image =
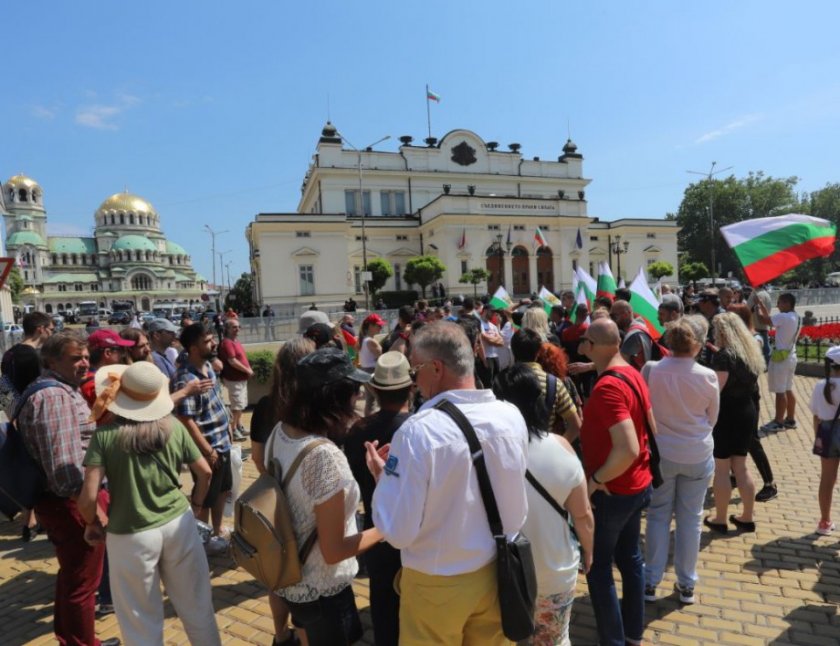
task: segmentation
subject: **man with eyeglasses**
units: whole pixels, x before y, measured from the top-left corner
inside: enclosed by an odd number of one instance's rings
[[[228,390],[231,414],[231,431],[236,441],[245,441],[249,436],[241,424],[241,416],[248,404],[248,380],[254,373],[250,365],[244,348],[237,338],[240,330],[239,318],[227,318],[224,324],[224,338],[219,346],[218,356],[223,365],[221,376],[224,384]]]
[[[601,645],[641,644],[644,628],[644,561],[639,545],[641,513],[650,503],[652,478],[645,423],[654,426],[647,386],[640,373],[623,358],[620,349],[621,339],[617,325],[609,319],[600,319],[593,322],[581,337],[579,350],[592,361],[599,376],[584,407],[580,438],[584,465],[595,519],[595,540],[592,566],[587,577]],[[619,605],[612,569],[614,561],[622,576],[623,598]]]
[[[187,397],[206,392],[213,387],[214,381],[208,378],[191,380],[179,389],[175,389],[177,367],[167,352],[175,340],[178,330],[172,322],[165,318],[156,318],[149,323],[149,338],[152,349],[151,356],[154,363],[169,380],[169,387],[172,399],[176,406]]]
[[[371,442],[367,444],[369,467],[378,482],[372,500],[374,524],[393,547],[401,550],[402,569],[400,615],[400,641],[407,643],[455,643],[508,644],[502,632],[495,567],[496,547],[486,516],[467,440],[454,420],[434,406],[446,398],[468,418],[479,440],[506,535],[518,532],[524,522],[527,509],[525,478],[528,433],[522,416],[514,406],[497,400],[491,389],[476,390],[473,349],[462,327],[444,320],[421,328],[412,339],[409,374],[426,403],[395,432],[385,461]],[[446,590],[446,603],[441,603],[440,590]]]

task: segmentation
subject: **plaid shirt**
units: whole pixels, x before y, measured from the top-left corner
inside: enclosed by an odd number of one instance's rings
[[[38,380],[51,379],[58,381],[59,386],[45,388],[32,395],[23,406],[17,422],[26,447],[29,452],[45,471],[49,491],[60,497],[72,497],[80,492],[84,475],[83,461],[88,443],[95,430],[95,423],[87,421],[91,411],[78,388],[66,383],[57,373],[46,370]]]
[[[207,377],[187,362],[179,366],[175,375],[173,392],[181,389],[191,381],[209,378],[213,381],[213,387],[206,392],[184,398],[176,408],[176,415],[192,418],[211,447],[219,452],[226,452],[230,450],[231,446],[229,431],[229,417],[222,398],[221,384],[210,364],[206,362],[204,368]]]

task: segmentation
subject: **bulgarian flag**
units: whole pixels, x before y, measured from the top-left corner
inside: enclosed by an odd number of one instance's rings
[[[488,304],[494,309],[508,309],[513,305],[513,301],[503,286],[500,286],[496,291]]]
[[[438,103],[441,101],[441,97],[426,86],[427,94],[427,100],[429,100],[434,101]]]
[[[655,340],[659,339],[664,331],[664,327],[661,326],[658,321],[658,313],[659,301],[649,287],[646,275],[643,267],[640,267],[639,271],[630,285],[631,298],[630,303],[635,315],[641,317],[646,325],[648,333]]]
[[[555,305],[560,305],[561,303],[560,299],[554,294],[546,288],[542,286],[539,292],[539,298],[544,302],[544,309],[550,317],[552,307]]]
[[[626,288],[626,284],[624,279],[622,276],[619,280],[617,288],[621,289],[625,289]]]
[[[800,214],[790,214],[781,216],[753,219],[725,226],[720,229],[723,236],[743,266],[748,280],[754,287],[763,284],[810,259],[828,256],[835,250],[836,226],[827,220]]]
[[[548,242],[541,231],[541,229],[537,226],[534,238],[534,242],[537,249],[538,249],[544,246],[548,246]]]
[[[574,290],[576,294],[584,293],[590,310],[596,296],[597,283],[594,278],[581,268],[579,266],[576,270],[576,285]]]
[[[606,296],[612,299],[615,297],[616,283],[609,266],[606,261],[600,261],[599,266],[596,294],[597,297]]]
[[[583,322],[578,320],[578,311],[577,305],[581,305],[586,307],[587,311],[587,315],[586,322],[590,321],[589,320],[589,312],[591,308],[589,303],[587,300],[585,292],[582,288],[577,292],[576,301],[576,306],[573,313],[571,319],[574,324],[578,324]]]

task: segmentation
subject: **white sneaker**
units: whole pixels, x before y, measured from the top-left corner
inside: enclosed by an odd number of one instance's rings
[[[229,544],[228,540],[221,536],[214,536],[210,538],[205,547],[206,553],[209,555],[216,555],[221,554],[227,551]]]
[[[817,526],[816,533],[827,536],[832,534],[835,530],[835,523],[831,522],[825,522],[821,520]]]

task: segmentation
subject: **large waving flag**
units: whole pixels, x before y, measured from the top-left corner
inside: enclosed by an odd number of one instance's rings
[[[489,303],[490,306],[495,309],[508,309],[513,305],[513,301],[503,286],[500,286],[493,295]]]
[[[548,246],[548,242],[541,230],[539,226],[536,229],[534,237],[534,243],[536,249],[542,248],[540,247]]]
[[[580,267],[576,268],[576,276],[577,280],[575,288],[575,293],[584,292],[589,306],[591,308],[596,296],[597,283],[593,277]]]
[[[835,250],[836,226],[828,220],[800,214],[791,214],[783,216],[751,219],[720,228],[722,235],[743,266],[746,275],[753,287],[767,282],[810,259],[828,256]]]
[[[642,318],[645,323],[650,336],[655,340],[659,339],[664,331],[664,327],[659,324],[658,317],[658,313],[659,301],[658,300],[648,285],[647,278],[643,267],[640,267],[639,271],[630,285],[631,297],[630,303],[632,307],[634,314]]]
[[[538,294],[539,298],[543,301],[544,309],[549,316],[551,314],[551,310],[554,305],[560,305],[561,303],[560,299],[553,293],[544,286],[542,286]]]
[[[590,304],[587,300],[585,290],[581,289],[577,292],[576,301],[576,306],[571,317],[572,322],[575,324],[583,323],[585,321],[580,321],[578,314],[579,314],[578,305],[586,306],[587,315],[585,322],[589,322],[589,312],[591,308]]]
[[[597,297],[606,296],[613,300],[615,296],[616,283],[609,266],[606,261],[600,261],[599,266],[596,294]]]

